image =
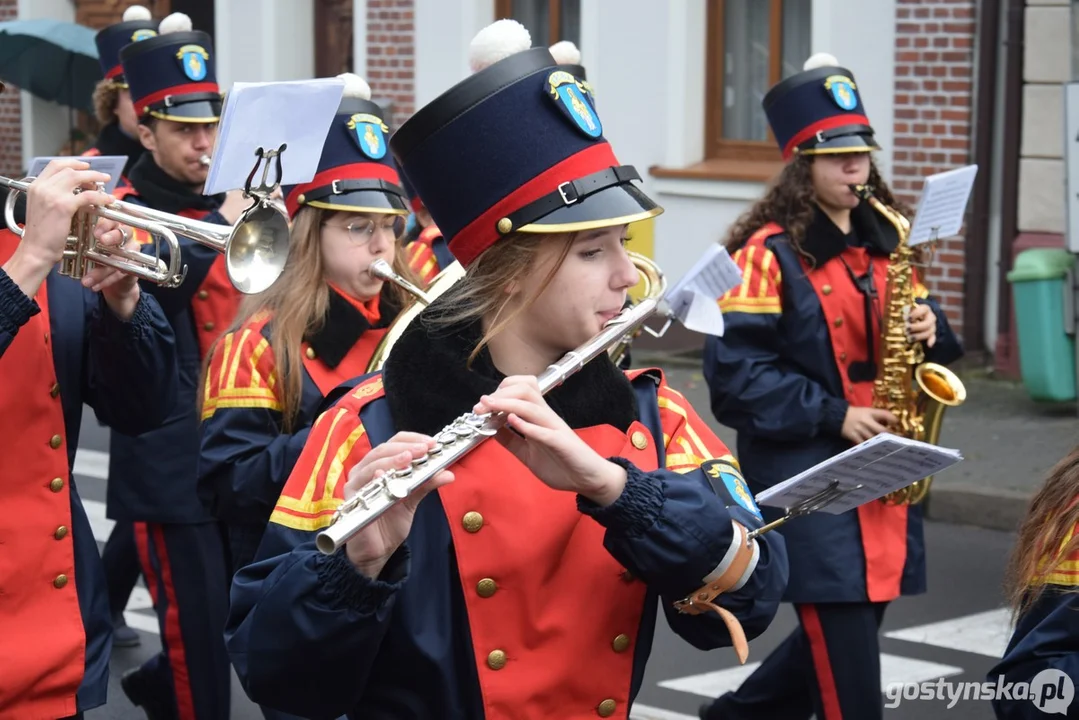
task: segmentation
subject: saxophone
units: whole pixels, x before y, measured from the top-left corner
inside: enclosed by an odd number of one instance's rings
[[[868,203],[896,228],[899,238],[896,248],[890,257],[882,316],[881,340],[878,358],[878,375],[874,382],[873,407],[890,410],[899,421],[891,431],[903,437],[933,444],[938,444],[945,408],[961,405],[966,399],[966,388],[954,372],[942,365],[925,361],[922,343],[909,341],[907,330],[907,317],[916,300],[913,256],[914,252],[908,243],[911,226],[907,218],[875,197],[867,185],[851,185],[852,191]],[[881,501],[891,505],[915,505],[926,499],[932,480],[931,476],[885,496]]]

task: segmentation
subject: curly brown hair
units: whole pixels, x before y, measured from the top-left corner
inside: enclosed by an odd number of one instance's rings
[[[103,79],[96,85],[93,95],[93,102],[96,118],[101,125],[106,125],[117,119],[116,110],[120,89],[112,80]]]
[[[813,260],[802,247],[807,229],[815,215],[815,198],[811,167],[815,156],[798,154],[769,185],[765,196],[739,217],[731,227],[723,243],[727,250],[732,254],[744,245],[755,232],[768,223],[774,222],[782,227],[796,251],[808,259]],[[873,188],[873,194],[884,204],[895,208],[909,219],[913,217],[913,210],[896,198],[884,180],[871,156],[868,185]]]

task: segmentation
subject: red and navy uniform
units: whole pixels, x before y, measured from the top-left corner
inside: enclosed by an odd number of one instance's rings
[[[1079,534],[1079,523],[1066,534],[1056,554],[1043,557],[1040,567],[1052,569],[1043,572],[1036,580],[1040,594],[1031,607],[1019,617],[1002,659],[987,674],[986,679],[991,685],[1029,683],[1043,671],[1057,671],[1042,676],[1038,683],[1030,685],[1033,697],[1020,698],[1015,691],[1009,696],[1000,695],[992,701],[996,717],[1002,720],[1030,720],[1047,717],[1054,703],[1058,708],[1069,707],[1068,717],[1074,717],[1077,705],[1073,698],[1068,707],[1063,701],[1068,697],[1061,673],[1074,683],[1079,682],[1079,550],[1073,550],[1065,555],[1066,549]]]
[[[429,225],[420,232],[417,239],[407,244],[405,250],[407,254],[409,265],[425,283],[429,283],[442,271],[455,261],[446,241],[438,227],[434,225]]]
[[[865,372],[874,358],[868,342],[878,343],[889,256],[897,240],[894,229],[864,203],[852,212],[853,231],[845,235],[818,209],[802,246],[813,260],[798,254],[779,225],[766,225],[733,255],[743,273],[743,283],[719,299],[725,318],[725,335],[705,341],[704,370],[716,419],[738,431],[737,450],[748,483],[755,494],[851,447],[840,433],[848,406],[872,406],[874,372]],[[840,702],[847,680],[864,677],[870,685],[851,683],[850,687],[868,687],[863,701],[880,706],[878,628],[885,604],[902,594],[918,594],[926,588],[921,506],[889,506],[877,501],[840,515],[815,513],[789,521],[781,528],[791,555],[790,579],[784,599],[796,605],[802,626],[733,696],[719,702],[716,717],[739,718],[739,704],[770,717],[795,708],[813,710],[809,687],[797,691],[777,678],[798,664],[813,665],[826,718],[867,717],[850,712],[860,701]],[[919,284],[918,290],[937,317],[937,340],[926,359],[948,364],[963,352],[942,311]],[[854,278],[871,275],[876,292],[872,308],[872,326],[867,328],[865,295],[857,288]],[[765,519],[774,519],[782,513],[765,507]]]
[[[52,270],[32,300],[0,269],[0,437],[0,452],[6,460],[0,495],[6,518],[0,525],[0,639],[0,716],[47,720],[75,715],[106,703],[112,624],[97,546],[72,475],[84,403],[92,408],[100,421],[132,433],[158,426],[175,404],[177,383],[173,332],[153,297],[143,293],[129,322],[118,321],[100,296]],[[7,230],[0,232],[0,265],[7,261],[20,240]]]
[[[632,382],[603,355],[549,394],[548,401],[592,448],[626,468],[629,477],[622,497],[606,509],[546,486],[495,441],[482,444],[454,466],[455,482],[427,496],[419,505],[409,535],[376,580],[361,575],[341,552],[323,556],[311,542],[341,503],[349,471],[373,447],[403,428],[433,434],[501,381],[485,351],[468,372],[464,363],[479,334],[478,323],[429,337],[416,322],[398,340],[383,373],[366,377],[317,421],[275,508],[255,562],[235,576],[227,637],[233,663],[251,699],[307,718],[350,714],[375,720],[547,718],[625,717],[641,685],[659,603],[672,629],[700,650],[729,646],[733,640],[717,614],[679,614],[673,606],[720,566],[736,540],[733,521],[747,528],[761,525],[752,501],[734,497],[742,483],[734,459],[679,393],[668,387],[659,371],[639,374]],[[775,533],[758,538],[757,555],[737,589],[720,596],[717,603],[734,613],[751,639],[772,619],[787,575],[783,540]],[[709,483],[710,474],[729,483],[721,498]]]
[[[291,434],[284,432],[279,392],[280,381],[279,364],[270,345],[272,317],[261,312],[237,330],[224,335],[216,345],[207,370],[203,399],[199,477],[199,495],[215,517],[227,525],[233,571],[252,562],[265,528],[326,396],[338,385],[365,374],[370,359],[399,310],[386,290],[378,301],[364,305],[331,290],[327,316],[320,329],[303,342],[302,396]]]
[[[219,637],[226,613],[228,572],[221,528],[199,501],[197,490],[199,447],[197,402],[202,361],[217,333],[232,321],[241,297],[228,280],[222,253],[178,235],[187,275],[180,287],[168,289],[144,282],[145,290],[155,295],[174,329],[180,378],[179,402],[161,429],[132,436],[113,430],[110,441],[108,515],[118,522],[134,522],[140,563],[160,618],[163,651],[142,667],[164,686],[173,689],[181,718],[212,717],[228,708],[228,661]],[[198,196],[166,174],[147,153],[131,172],[132,192],[124,200],[205,222],[227,224],[216,210],[224,196]]]

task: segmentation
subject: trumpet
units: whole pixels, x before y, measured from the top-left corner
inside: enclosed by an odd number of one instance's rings
[[[380,280],[393,283],[404,289],[411,294],[421,303],[425,306],[431,303],[431,298],[421,289],[394,271],[390,263],[383,259],[379,258],[374,261],[369,267],[367,272],[373,277]]]
[[[289,230],[287,216],[267,199],[256,195],[253,204],[243,212],[236,224],[231,227],[194,220],[118,200],[105,207],[94,206],[75,215],[65,249],[59,273],[77,280],[95,265],[104,265],[167,288],[178,287],[183,281],[186,273],[177,236],[183,236],[224,254],[229,278],[235,288],[245,294],[259,293],[270,287],[283,271],[288,252]],[[105,218],[141,230],[163,240],[168,250],[168,262],[161,258],[161,244],[155,245],[155,256],[116,247],[97,245],[93,231],[98,218]],[[4,219],[9,230],[21,237],[24,231],[15,222],[14,211],[19,193],[26,193],[35,177],[28,177],[20,181],[0,176],[0,186],[10,189],[4,208]]]
[[[485,414],[465,413],[435,435],[436,445],[428,454],[412,462],[408,468],[381,474],[337,508],[331,524],[316,536],[315,546],[324,554],[333,554],[352,537],[444,469],[449,467],[498,432],[507,420],[503,414]],[[549,367],[537,378],[541,394],[545,395],[581,369],[590,361],[636,331],[657,311],[667,288],[667,282],[661,270],[653,265],[649,294],[607,322],[602,330],[581,346],[569,352]]]

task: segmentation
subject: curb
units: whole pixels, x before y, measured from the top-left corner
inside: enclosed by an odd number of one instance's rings
[[[1034,490],[1027,492],[1015,490],[993,489],[961,484],[943,485],[935,482],[926,501],[926,517],[933,521],[967,525],[991,530],[1016,532],[1026,512]]]

